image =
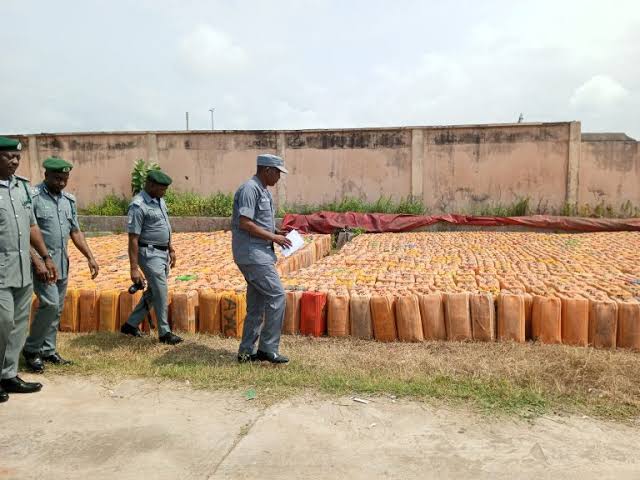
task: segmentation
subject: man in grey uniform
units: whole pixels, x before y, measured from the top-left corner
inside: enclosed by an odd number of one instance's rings
[[[19,141],[0,136],[0,361],[2,365],[0,380],[0,403],[8,401],[8,393],[30,393],[39,391],[43,386],[39,383],[24,382],[17,374],[19,355],[25,340],[33,291],[32,282],[30,254],[30,245],[34,247],[38,253],[44,260],[47,270],[47,276],[50,282],[55,282],[57,278],[56,268],[47,250],[40,231],[33,215],[31,194],[28,179],[14,175],[19,165],[21,145]]]
[[[174,267],[176,262],[176,255],[171,243],[171,227],[165,202],[162,198],[172,181],[170,177],[161,171],[150,171],[147,177],[144,190],[135,196],[129,206],[128,219],[129,246],[128,250],[131,270],[131,279],[135,285],[143,286],[143,278],[140,271],[141,268],[148,283],[149,288],[145,291],[141,300],[121,328],[121,332],[136,337],[142,336],[138,326],[149,312],[152,305],[157,317],[159,341],[166,344],[175,345],[182,342],[182,338],[172,333],[168,321],[168,286],[167,281],[170,269]]]
[[[232,224],[232,247],[234,260],[247,282],[247,311],[238,357],[240,363],[259,360],[274,363],[288,363],[288,358],[278,353],[282,324],[284,317],[286,296],[278,274],[275,268],[276,257],[273,244],[288,247],[292,244],[283,234],[275,229],[275,215],[272,196],[267,187],[273,186],[279,181],[281,173],[288,173],[281,158],[271,154],[262,154],[257,157],[257,173],[237,190],[234,197]],[[258,339],[259,343],[255,352]]]
[[[52,257],[58,271],[58,279],[55,284],[49,283],[47,277],[47,270],[39,255],[32,248],[31,255],[34,272],[34,290],[39,300],[38,310],[32,322],[29,335],[24,346],[23,355],[27,365],[34,373],[44,372],[44,362],[60,365],[72,363],[62,358],[56,350],[57,332],[64,304],[67,287],[69,264],[67,248],[69,237],[88,261],[88,265],[94,280],[98,274],[99,268],[79,226],[75,197],[70,193],[63,191],[68,181],[72,165],[61,158],[51,157],[44,161],[45,177],[44,181],[32,189],[33,207],[34,214],[48,250]]]

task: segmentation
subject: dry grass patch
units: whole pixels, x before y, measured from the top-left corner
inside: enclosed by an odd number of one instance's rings
[[[260,364],[238,365],[235,360],[238,340],[205,335],[186,335],[186,342],[176,347],[161,345],[153,338],[134,339],[117,334],[60,334],[60,351],[78,362],[74,367],[53,370],[57,373],[99,375],[114,379],[132,376],[188,381],[196,387],[240,390],[255,388],[260,396],[280,397],[309,390],[341,395],[358,394],[386,394],[470,405],[487,412],[533,416],[552,411],[578,412],[601,417],[628,419],[640,415],[640,354],[622,350],[610,351],[552,345],[488,343],[427,342],[418,344],[396,343],[387,344],[349,339],[312,338],[284,336],[280,350],[291,357],[291,363],[283,368]]]

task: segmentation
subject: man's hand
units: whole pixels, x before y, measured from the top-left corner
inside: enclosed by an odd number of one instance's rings
[[[40,282],[46,283],[49,282],[48,274],[49,274],[44,262],[40,260],[36,260],[32,260],[35,274]]]
[[[276,229],[275,233],[278,235],[280,235],[284,236],[289,233],[292,229],[292,227],[284,227],[281,229]]]
[[[143,277],[138,267],[132,267],[131,270],[130,277],[133,283],[136,284],[142,284],[143,282]]]
[[[173,268],[175,267],[176,263],[176,254],[174,249],[172,249],[169,251],[170,263],[170,267]]]
[[[273,238],[273,242],[276,243],[282,247],[288,248],[292,246],[292,242],[287,238],[283,235],[281,235],[276,234]]]
[[[89,258],[88,260],[88,264],[91,274],[91,278],[92,280],[96,278],[98,276],[99,272],[99,267],[97,263],[94,258]]]
[[[44,264],[47,270],[48,280],[49,283],[53,283],[57,282],[58,277],[58,273],[54,263],[52,259],[48,256],[45,260]]]

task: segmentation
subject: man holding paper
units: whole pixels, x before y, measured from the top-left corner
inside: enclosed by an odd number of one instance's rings
[[[284,248],[292,248],[292,241],[275,228],[275,215],[272,196],[267,187],[273,186],[279,181],[281,173],[288,173],[282,158],[269,154],[262,154],[257,156],[257,173],[237,190],[234,197],[232,221],[232,249],[235,262],[247,281],[247,314],[244,324],[242,340],[239,348],[238,361],[242,363],[253,361],[267,361],[273,363],[288,363],[288,358],[278,353],[282,324],[284,317],[286,296],[275,266],[276,260],[274,242]]]

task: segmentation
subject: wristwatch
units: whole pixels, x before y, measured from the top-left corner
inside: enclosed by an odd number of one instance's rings
[[[48,252],[46,255],[42,257],[42,260],[45,261],[47,259],[52,259],[51,255]]]

